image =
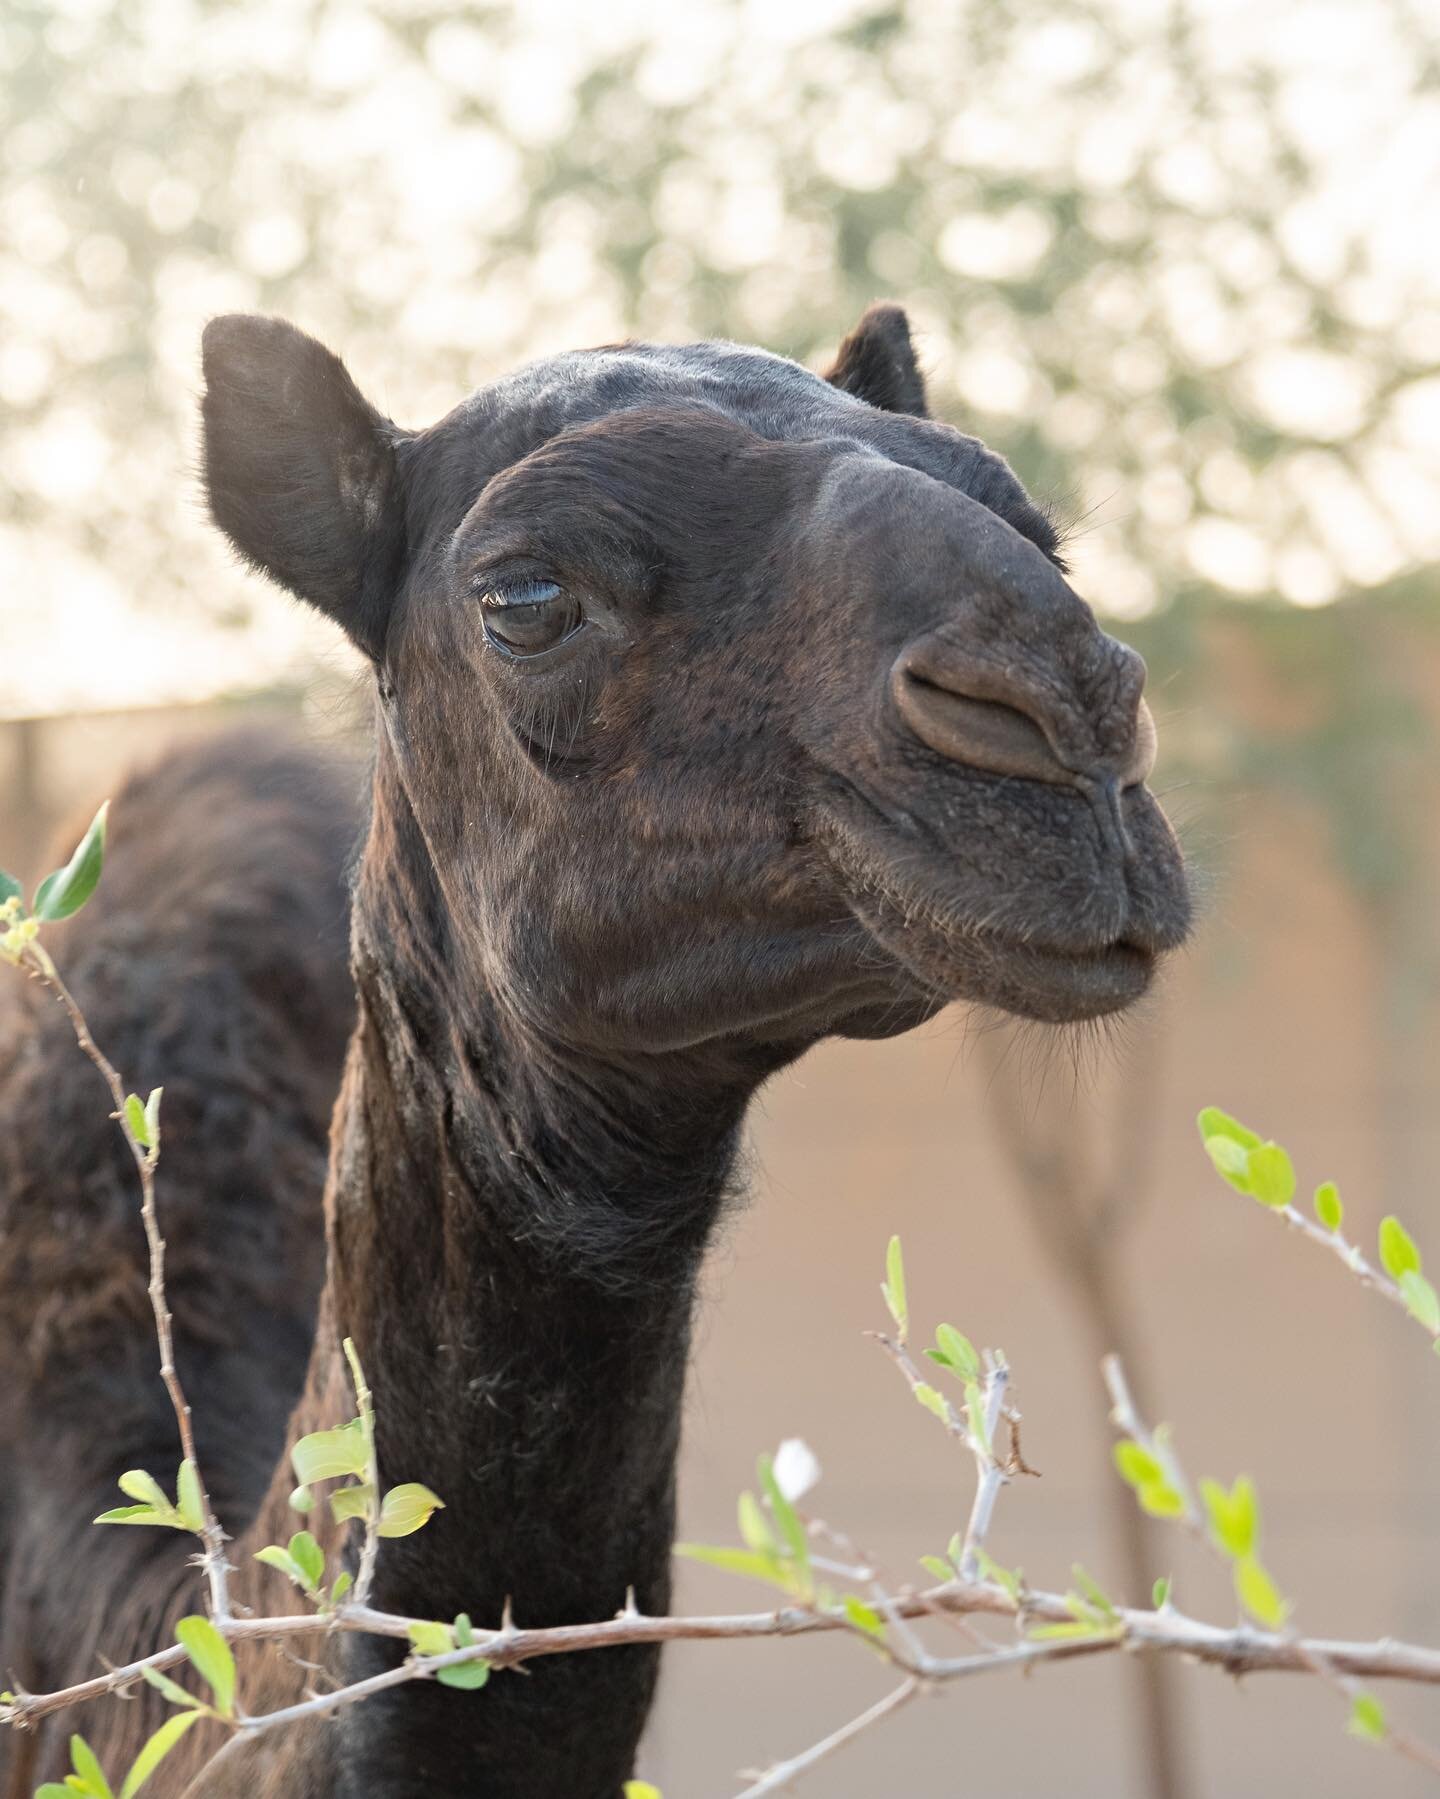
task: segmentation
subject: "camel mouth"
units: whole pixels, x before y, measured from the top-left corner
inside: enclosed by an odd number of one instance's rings
[[[1149,991],[1162,958],[1161,952],[1124,936],[1086,948],[1061,947],[1023,936],[905,912],[882,900],[867,906],[861,918],[873,935],[916,977],[949,1000],[989,1005],[1022,1018],[1053,1024],[1081,1023],[1126,1010]]]
[[[832,812],[826,837],[853,915],[870,937],[937,1001],[978,1003],[1043,1023],[1077,1023],[1124,1011],[1146,995],[1166,954],[1185,942],[1190,924],[1188,894],[1179,864],[1157,888],[1135,894],[1121,867],[1097,873],[1097,879],[1066,890],[1039,884],[998,898],[990,880],[980,885],[954,852],[917,852],[916,836],[879,817],[872,800],[842,817]]]

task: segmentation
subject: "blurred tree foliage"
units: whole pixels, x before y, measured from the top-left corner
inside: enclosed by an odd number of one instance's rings
[[[8,520],[81,552],[154,597],[235,609],[245,591],[197,541],[181,492],[198,326],[216,308],[257,307],[287,313],[335,341],[404,422],[425,422],[471,384],[527,352],[616,336],[725,334],[818,358],[876,293],[899,294],[914,308],[941,408],[998,444],[1039,492],[1095,525],[1076,552],[1086,589],[1123,616],[1213,585],[1313,602],[1396,575],[1437,547],[1440,493],[1422,461],[1440,403],[1440,275],[1406,254],[1384,201],[1439,120],[1437,35],[1400,0],[1343,0],[1239,10],[1217,0],[797,1],[787,7],[695,0],[683,6],[322,4],[315,0],[10,0],[0,27],[0,388]],[[1374,194],[1358,209],[1337,163],[1352,163],[1360,133]]]

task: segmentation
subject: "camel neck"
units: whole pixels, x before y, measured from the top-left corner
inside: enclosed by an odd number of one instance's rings
[[[456,1004],[458,985],[433,942],[417,951],[403,926],[431,911],[417,852],[407,863],[390,841],[383,870],[362,869],[354,927],[359,1016],[335,1131],[330,1200],[330,1303],[339,1332],[354,1336],[374,1395],[383,1482],[425,1481],[446,1504],[417,1535],[383,1543],[372,1597],[383,1609],[447,1619],[463,1607],[478,1623],[498,1623],[507,1597],[523,1625],[556,1625],[613,1616],[632,1587],[643,1609],[668,1607],[676,1455],[696,1273],[729,1183],[745,1094],[668,1088],[663,1071],[579,1067],[521,1039],[485,993]],[[640,1649],[548,1661],[528,1676],[499,1675],[477,1695],[413,1685],[344,1713],[341,1765],[368,1796],[460,1791],[495,1799],[613,1799],[629,1771],[656,1680],[656,1653]],[[352,1638],[353,1679],[394,1659],[394,1645]]]

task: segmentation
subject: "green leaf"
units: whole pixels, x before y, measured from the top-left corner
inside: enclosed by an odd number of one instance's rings
[[[882,1285],[882,1294],[902,1339],[906,1336],[908,1325],[908,1306],[901,1240],[897,1234],[890,1238],[887,1250],[887,1280]]]
[[[306,1485],[300,1485],[293,1490],[288,1501],[290,1508],[304,1515],[309,1513],[314,1507],[314,1495],[311,1489]]]
[[[306,1486],[320,1480],[366,1473],[368,1461],[368,1448],[362,1421],[355,1419],[343,1427],[313,1433],[300,1439],[292,1450],[292,1462],[298,1482]]]
[[[195,1464],[187,1458],[180,1466],[177,1479],[177,1493],[176,1510],[181,1523],[187,1529],[198,1534],[204,1527],[203,1503],[198,1471]]]
[[[71,1760],[75,1773],[84,1784],[83,1791],[97,1799],[113,1799],[112,1790],[96,1756],[83,1737],[73,1733],[70,1739]]]
[[[184,1647],[192,1663],[211,1688],[215,1707],[222,1717],[228,1718],[233,1716],[236,1672],[233,1655],[227,1642],[209,1619],[198,1615],[181,1618],[176,1628],[177,1638]]]
[[[1123,1631],[1123,1625],[1110,1625],[1102,1621],[1075,1620],[1070,1622],[1051,1623],[1031,1628],[1026,1634],[1030,1641],[1061,1640],[1077,1640],[1116,1635]]]
[[[117,1484],[127,1496],[134,1500],[163,1512],[168,1512],[174,1509],[168,1496],[155,1478],[144,1470],[128,1470],[118,1477]]]
[[[1161,1610],[1168,1604],[1171,1591],[1171,1580],[1169,1576],[1156,1578],[1152,1588],[1152,1604],[1155,1610]]]
[[[869,1636],[883,1639],[886,1627],[883,1617],[874,1607],[855,1595],[845,1595],[842,1602],[845,1615],[852,1625]]]
[[[0,869],[0,906],[4,905],[12,898],[23,899],[23,886],[21,882],[7,871]]]
[[[168,1503],[163,1513],[148,1505],[136,1505],[114,1508],[97,1516],[92,1522],[99,1524],[150,1525],[164,1527],[179,1528],[177,1515]]]
[[[276,1545],[268,1545],[254,1553],[254,1559],[269,1567],[275,1569],[296,1585],[302,1587],[306,1584],[301,1570],[287,1551]]]
[[[984,1402],[980,1386],[976,1380],[970,1379],[965,1382],[965,1400],[970,1432],[988,1457],[991,1452]]]
[[[948,1410],[945,1400],[938,1390],[926,1383],[916,1383],[912,1390],[916,1400],[943,1422],[948,1423]]]
[[[1092,1606],[1106,1618],[1113,1619],[1117,1614],[1116,1607],[1108,1596],[1094,1579],[1079,1563],[1072,1565],[1072,1572],[1078,1586]]]
[[[687,1559],[733,1572],[754,1577],[767,1583],[788,1589],[789,1583],[786,1571],[777,1557],[729,1547],[692,1544],[676,1544],[674,1553]]]
[[[416,1652],[422,1656],[444,1655],[457,1647],[452,1627],[442,1622],[416,1621],[409,1626],[409,1639]]]
[[[291,1538],[289,1550],[271,1544],[255,1553],[255,1559],[283,1574],[298,1587],[312,1595],[316,1594],[324,1572],[324,1557],[319,1545],[308,1532],[300,1532]]]
[[[1379,1228],[1379,1251],[1382,1264],[1389,1275],[1398,1283],[1403,1273],[1409,1271],[1419,1274],[1422,1270],[1421,1256],[1412,1238],[1397,1218],[1391,1215],[1383,1219]]]
[[[183,1737],[202,1714],[193,1710],[172,1715],[152,1735],[143,1746],[131,1767],[122,1787],[119,1799],[133,1799],[161,1762]]]
[[[73,915],[86,903],[98,884],[103,867],[108,809],[108,800],[100,809],[65,867],[47,876],[37,889],[33,910],[34,916],[44,922],[55,922]]]
[[[155,1088],[150,1094],[144,1109],[144,1114],[150,1147],[158,1149],[160,1142],[160,1110],[163,1088]]]
[[[1137,1502],[1146,1513],[1157,1518],[1172,1519],[1184,1517],[1187,1511],[1183,1495],[1167,1481],[1163,1479],[1148,1483],[1136,1489]]]
[[[738,1503],[738,1521],[741,1538],[750,1550],[761,1553],[774,1553],[776,1546],[774,1537],[753,1493],[747,1490],[741,1494]]]
[[[75,1789],[67,1785],[47,1781],[36,1790],[35,1799],[73,1799]]]
[[[422,1528],[437,1509],[444,1509],[443,1502],[432,1490],[420,1483],[407,1483],[387,1491],[382,1501],[377,1532],[381,1538],[398,1538],[410,1535]]]
[[[1259,1526],[1258,1501],[1253,1482],[1244,1475],[1237,1477],[1229,1493],[1221,1484],[1209,1479],[1201,1479],[1200,1491],[1209,1516],[1212,1535],[1216,1543],[1227,1555],[1237,1560],[1253,1556],[1258,1539]]]
[[[344,1522],[354,1518],[368,1517],[374,1498],[374,1489],[367,1481],[337,1489],[329,1496],[332,1515],[337,1522]]]
[[[468,1613],[461,1613],[456,1616],[453,1625],[457,1647],[464,1648],[472,1646],[475,1640],[473,1625]]]
[[[1323,1227],[1333,1233],[1340,1230],[1343,1219],[1343,1208],[1337,1184],[1331,1180],[1320,1184],[1315,1191],[1313,1204],[1316,1217]]]
[[[130,1093],[124,1101],[124,1114],[126,1123],[132,1135],[143,1149],[151,1148],[149,1128],[144,1105],[136,1094]]]
[[[1163,1466],[1151,1451],[1131,1439],[1122,1439],[1113,1446],[1113,1459],[1122,1478],[1130,1485],[1136,1488],[1165,1480]]]
[[[184,1708],[205,1710],[203,1702],[161,1671],[153,1668],[145,1668],[141,1670],[143,1680],[162,1693],[173,1704]]]
[[[1383,1741],[1389,1731],[1383,1705],[1366,1691],[1354,1694],[1348,1727],[1350,1734],[1362,1739],[1378,1742]]]
[[[1296,1189],[1296,1176],[1290,1155],[1276,1143],[1265,1143],[1249,1152],[1248,1168],[1250,1193],[1257,1200],[1268,1207],[1280,1209],[1290,1204]]]
[[[490,1664],[482,1658],[438,1669],[434,1675],[437,1682],[451,1688],[462,1690],[477,1690],[486,1684],[490,1675]]]
[[[1251,1194],[1250,1151],[1227,1137],[1213,1137],[1205,1141],[1205,1149],[1216,1169],[1233,1188],[1247,1195]]]
[[[332,1586],[330,1596],[330,1603],[332,1607],[338,1607],[341,1603],[353,1584],[353,1578],[349,1571],[342,1571],[336,1578]]]
[[[663,1799],[660,1789],[648,1781],[632,1779],[626,1782],[622,1791],[622,1799]]]
[[[1421,1274],[1412,1269],[1406,1269],[1399,1278],[1398,1283],[1410,1314],[1434,1335],[1440,1332],[1440,1299],[1431,1283]]]
[[[948,1365],[965,1379],[974,1379],[979,1375],[981,1366],[979,1357],[969,1339],[948,1324],[940,1324],[936,1333],[937,1343]]]
[[[1064,1597],[1066,1606],[1073,1619],[1091,1630],[1108,1628],[1110,1620],[1104,1612],[1089,1604],[1082,1595],[1072,1590],[1066,1593]]]
[[[1257,1134],[1217,1107],[1210,1106],[1203,1109],[1198,1116],[1197,1123],[1202,1139],[1208,1146],[1211,1141],[1218,1139],[1229,1140],[1246,1151],[1260,1146],[1261,1140]]]
[[[324,1553],[314,1536],[310,1532],[302,1530],[291,1537],[287,1551],[301,1574],[303,1583],[312,1591],[318,1587],[324,1575],[325,1561]]]
[[[1260,1562],[1251,1554],[1237,1561],[1234,1573],[1235,1591],[1240,1604],[1262,1626],[1274,1630],[1282,1629],[1290,1608]]]
[[[953,1577],[954,1571],[946,1561],[939,1557],[926,1555],[919,1558],[921,1566],[938,1582],[945,1583],[950,1581]]]

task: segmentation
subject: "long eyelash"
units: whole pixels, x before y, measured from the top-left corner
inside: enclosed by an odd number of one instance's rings
[[[563,590],[553,581],[531,580],[497,587],[490,584],[482,577],[478,577],[472,585],[483,607],[499,609],[543,604],[562,596]]]

